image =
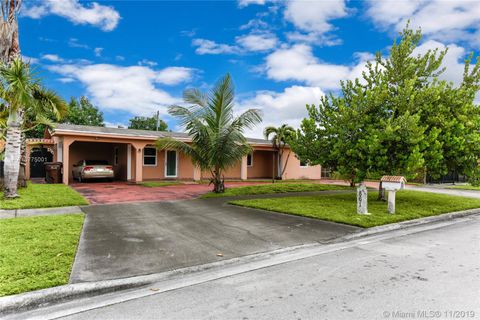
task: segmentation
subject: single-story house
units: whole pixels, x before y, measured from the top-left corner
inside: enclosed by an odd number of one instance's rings
[[[72,174],[73,165],[82,160],[107,160],[114,168],[116,180],[139,182],[147,180],[195,180],[208,179],[210,174],[201,170],[193,164],[188,156],[173,150],[157,150],[154,145],[157,139],[163,137],[171,137],[188,143],[191,139],[187,134],[175,132],[136,130],[131,129],[61,124],[57,124],[54,128],[46,131],[44,139],[31,139],[28,144],[27,152],[31,166],[27,168],[27,177],[44,176],[43,165],[42,161],[55,161],[63,163],[63,184],[73,183]],[[248,138],[248,142],[253,146],[253,153],[246,156],[236,165],[225,172],[225,179],[268,179],[282,167],[287,159],[287,154],[290,153],[286,169],[283,175],[282,179],[321,179],[321,167],[308,165],[299,161],[293,153],[288,149],[282,159],[277,163],[277,151],[269,140]]]

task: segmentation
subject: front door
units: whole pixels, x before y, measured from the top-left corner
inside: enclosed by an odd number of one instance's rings
[[[44,163],[53,161],[53,157],[52,153],[47,150],[49,149],[43,148],[36,148],[31,151],[30,156],[30,177],[35,178],[40,178],[40,177],[44,178],[46,173]]]
[[[177,152],[173,150],[168,150],[166,151],[165,162],[165,177],[168,177],[173,178],[177,177]]]

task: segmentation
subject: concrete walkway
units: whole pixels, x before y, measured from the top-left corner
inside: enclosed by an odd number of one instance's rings
[[[55,215],[69,214],[76,213],[80,213],[83,211],[77,206],[70,206],[68,207],[42,208],[34,209],[28,209],[6,210],[0,210],[0,219],[16,218],[36,216]]]
[[[98,182],[94,183],[75,183],[70,186],[84,196],[92,204],[111,204],[131,202],[149,202],[193,199],[212,190],[212,187],[207,184],[182,184],[159,187],[148,187],[136,184],[121,182]],[[247,186],[260,184],[265,182],[247,181],[245,182],[226,182],[226,188],[234,187]]]
[[[161,272],[192,266],[299,245],[327,241],[358,231],[360,228],[318,220],[227,205],[222,199],[200,200],[194,200],[167,202],[155,202],[90,206],[82,208],[86,215],[85,223],[71,276],[71,282],[95,281],[129,277]]]

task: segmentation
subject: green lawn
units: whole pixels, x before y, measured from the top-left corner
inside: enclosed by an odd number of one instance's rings
[[[480,191],[480,186],[464,185],[456,185],[454,186],[449,186],[446,188],[453,189],[470,190],[476,191]]]
[[[42,216],[21,218],[0,219],[0,296],[8,295],[60,285],[68,283],[69,278],[84,218],[83,214],[70,214],[68,215]]]
[[[356,213],[356,193],[347,194],[325,195],[306,196],[264,199],[241,200],[231,201],[232,204],[279,212],[315,218],[363,227],[371,227],[445,213],[476,208],[480,208],[480,199],[476,199],[429,193],[413,191],[401,191],[396,193],[396,214],[387,214],[387,203],[376,200],[377,192],[370,192],[369,196],[368,209],[371,215],[360,215]]]
[[[3,199],[3,193],[0,192],[0,209],[22,209],[33,208],[56,207],[80,205],[85,205],[89,202],[77,192],[68,186],[61,184],[33,184],[29,183],[27,188],[18,189],[20,197],[15,199],[9,200]]]
[[[181,182],[175,181],[143,181],[145,182],[140,182],[139,184],[146,187],[161,187],[168,186],[177,185],[181,184]]]
[[[262,184],[250,186],[227,188],[224,193],[217,194],[212,192],[202,195],[201,198],[215,198],[219,197],[240,196],[247,195],[270,194],[280,193],[297,192],[322,191],[333,190],[351,190],[350,187],[334,185],[329,185],[310,183],[277,183],[271,184]]]

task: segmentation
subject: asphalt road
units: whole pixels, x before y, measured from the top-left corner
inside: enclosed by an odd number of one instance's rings
[[[76,314],[62,319],[237,319],[433,319],[480,319],[480,217],[475,217],[440,228],[377,241],[361,241],[350,247],[308,258],[257,270],[124,302]]]

